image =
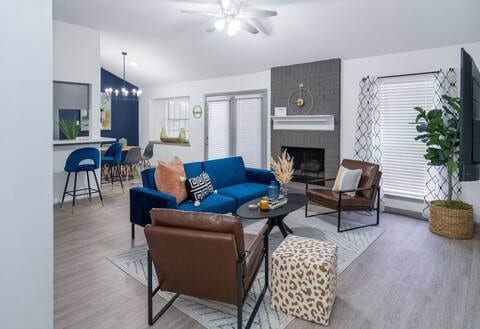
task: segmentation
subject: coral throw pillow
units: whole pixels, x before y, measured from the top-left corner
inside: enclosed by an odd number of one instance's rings
[[[159,160],[155,173],[155,181],[157,189],[162,192],[175,196],[177,203],[178,204],[184,201],[187,197],[187,193],[185,185],[185,180],[186,180],[184,168],[183,163],[178,157],[174,157],[174,159],[168,163]]]

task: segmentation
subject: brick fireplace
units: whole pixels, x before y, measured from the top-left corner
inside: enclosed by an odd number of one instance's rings
[[[341,61],[336,59],[272,68],[271,73],[271,116],[275,115],[275,107],[287,107],[289,97],[297,86],[298,82],[302,82],[314,96],[314,105],[310,113],[292,113],[287,109],[287,115],[301,114],[306,124],[314,121],[309,119],[309,115],[328,115],[333,116],[334,124],[333,129],[323,129],[322,127],[306,129],[298,129],[298,124],[290,130],[288,126],[275,130],[272,123],[271,138],[271,154],[275,159],[286,147],[290,154],[295,157],[295,174],[294,181],[303,182],[307,179],[322,176],[326,178],[335,177],[340,163],[340,112],[341,90]]]
[[[305,182],[310,180],[317,179],[325,178],[325,150],[322,148],[312,148],[296,147],[282,146],[282,153],[285,149],[294,159],[294,166],[295,170],[294,175],[292,180],[298,182]]]

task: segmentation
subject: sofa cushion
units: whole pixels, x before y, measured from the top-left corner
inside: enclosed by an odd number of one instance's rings
[[[236,200],[236,204],[237,208],[243,204],[253,200],[254,199],[266,196],[268,186],[263,184],[253,183],[243,183],[223,188],[218,190],[218,194],[224,195],[232,198]]]
[[[158,191],[156,186],[155,177],[155,173],[156,169],[155,167],[153,168],[148,168],[142,171],[141,174],[143,187],[155,190],[156,191]]]
[[[218,189],[247,182],[247,177],[244,163],[242,157],[231,157],[229,158],[205,161],[203,164],[204,169],[209,175],[212,181],[214,189]]]
[[[216,213],[234,213],[236,209],[236,203],[234,199],[227,196],[216,194],[212,194],[202,200],[200,206],[196,207],[193,202],[189,200],[182,203],[178,205],[177,209],[187,211],[209,212]]]
[[[200,175],[204,170],[202,162],[194,162],[190,163],[184,163],[184,170],[187,178],[195,177]]]

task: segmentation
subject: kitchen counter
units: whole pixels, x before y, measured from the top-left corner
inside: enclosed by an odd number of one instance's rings
[[[111,142],[115,142],[117,140],[113,138],[99,137],[80,137],[73,140],[67,140],[69,139],[61,140],[53,140],[53,146],[68,145],[91,144],[98,144]]]

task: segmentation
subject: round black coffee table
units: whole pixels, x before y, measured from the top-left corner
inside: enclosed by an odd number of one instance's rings
[[[237,210],[237,215],[242,218],[249,219],[261,219],[268,218],[269,234],[273,228],[277,226],[284,237],[293,232],[284,222],[284,218],[290,213],[305,206],[307,204],[308,200],[306,196],[302,194],[296,193],[289,193],[287,197],[288,201],[286,205],[276,209],[265,211],[259,209],[251,210],[248,207],[248,205],[253,204],[257,204],[261,198],[256,199],[246,203],[240,206]]]

